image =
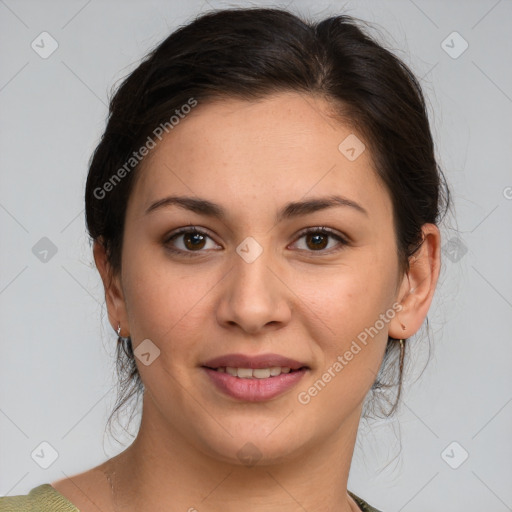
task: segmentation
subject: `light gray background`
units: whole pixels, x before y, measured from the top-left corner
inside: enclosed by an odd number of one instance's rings
[[[83,195],[88,159],[105,125],[107,93],[115,82],[131,71],[142,56],[177,26],[212,8],[239,5],[283,5],[287,4],[154,1],[30,1],[0,0],[0,169],[0,215],[1,237],[0,266],[0,495],[26,494],[31,488],[93,467],[124,448],[104,435],[104,426],[115,400],[114,348],[117,340],[104,314],[102,285],[95,268],[84,226]],[[448,1],[407,0],[328,2],[289,2],[289,9],[318,18],[344,12],[378,24],[388,44],[420,76],[427,95],[438,157],[454,192],[457,220],[449,219],[451,229],[443,228],[444,243],[453,238],[450,251],[445,244],[443,268],[437,294],[429,316],[433,351],[427,370],[418,378],[428,355],[425,330],[409,343],[417,360],[410,367],[401,411],[392,421],[361,422],[348,488],[383,511],[426,512],[444,510],[471,512],[512,510],[512,272],[512,124],[512,0]],[[30,455],[45,440],[58,451],[58,458],[47,470],[40,467]],[[30,45],[45,30],[58,42],[58,49],[45,60]],[[457,58],[452,58],[441,44],[455,30],[470,46]],[[42,237],[48,237],[58,249],[43,262],[31,250]],[[457,36],[445,42],[457,53],[463,43]],[[459,464],[464,450],[470,455],[456,470],[449,466]]]

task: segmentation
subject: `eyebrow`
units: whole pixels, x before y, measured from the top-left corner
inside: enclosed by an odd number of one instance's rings
[[[324,197],[317,198],[301,201],[287,203],[278,213],[275,220],[277,222],[335,207],[350,207],[363,214],[368,216],[368,212],[359,204],[349,199],[339,195],[331,195]],[[202,198],[186,196],[168,196],[153,203],[146,209],[145,215],[158,209],[174,205],[196,213],[218,219],[225,220],[227,216],[226,210],[221,205]]]

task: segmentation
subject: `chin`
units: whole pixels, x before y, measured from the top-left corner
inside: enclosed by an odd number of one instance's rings
[[[283,432],[279,436],[275,431],[270,437],[261,430],[258,434],[248,433],[244,435],[239,432],[236,437],[225,438],[223,443],[209,444],[207,451],[209,456],[231,465],[251,467],[258,466],[270,466],[288,462],[296,457],[305,450],[305,442],[297,440],[290,442],[290,436]]]

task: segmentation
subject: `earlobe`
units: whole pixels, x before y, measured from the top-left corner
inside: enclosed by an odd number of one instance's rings
[[[105,298],[110,324],[116,332],[119,323],[123,330],[129,332],[129,328],[127,318],[125,302],[119,276],[115,275],[110,264],[109,264],[105,246],[101,240],[95,240],[93,244],[93,251],[94,259],[103,283],[105,294]]]
[[[388,335],[393,338],[402,339],[410,337],[418,331],[426,318],[438,280],[440,268],[440,233],[438,227],[433,224],[424,224],[422,228],[423,234],[423,242],[416,252],[409,258],[409,270],[403,279],[397,299],[403,308],[390,323]]]

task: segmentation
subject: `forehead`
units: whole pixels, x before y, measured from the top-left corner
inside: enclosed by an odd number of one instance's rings
[[[167,194],[179,194],[208,196],[216,202],[242,202],[247,206],[262,200],[271,207],[287,201],[295,201],[305,197],[339,193],[374,210],[376,214],[390,213],[391,204],[387,191],[375,172],[370,152],[362,137],[346,124],[333,117],[331,105],[325,99],[297,93],[279,93],[254,101],[249,101],[231,98],[218,100],[198,105],[173,128],[151,152],[142,167],[130,200],[139,210]]]

